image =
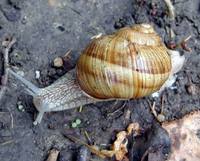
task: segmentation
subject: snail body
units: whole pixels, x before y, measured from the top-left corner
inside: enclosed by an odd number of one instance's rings
[[[93,40],[83,51],[77,62],[76,68],[68,72],[51,85],[41,89],[35,86],[25,79],[21,77],[11,70],[10,73],[23,82],[27,90],[33,97],[33,101],[35,106],[39,112],[34,124],[40,123],[45,112],[58,111],[78,107],[83,105],[102,101],[120,99],[130,99],[143,97],[149,95],[163,87],[163,85],[174,73],[173,67],[176,62],[172,61],[171,51],[167,49],[161,39],[154,30],[152,26],[148,24],[141,24],[130,27],[123,28],[111,35],[101,36],[101,37]],[[184,60],[180,64],[182,65]]]

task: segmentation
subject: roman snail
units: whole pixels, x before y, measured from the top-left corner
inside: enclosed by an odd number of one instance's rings
[[[89,44],[83,51],[79,58],[75,69],[68,72],[48,87],[40,89],[11,70],[8,71],[21,81],[26,86],[26,90],[33,96],[33,101],[35,106],[39,112],[34,124],[40,123],[45,112],[58,111],[69,109],[92,103],[109,100],[122,99],[130,99],[143,97],[152,94],[152,93],[164,88],[166,83],[171,77],[175,73],[182,67],[184,60],[183,56],[179,62],[174,59],[181,56],[175,51],[168,50],[152,26],[148,24],[139,24],[129,27],[125,27],[110,35],[106,35],[92,40]]]

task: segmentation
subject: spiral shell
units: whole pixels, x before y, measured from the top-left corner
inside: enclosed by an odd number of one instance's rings
[[[108,98],[123,99],[137,98],[141,97],[146,96],[160,89],[163,84],[168,78],[170,73],[171,67],[171,61],[170,56],[166,47],[163,43],[161,39],[154,30],[152,26],[148,24],[141,24],[130,27],[126,27],[119,30],[115,33],[111,35],[102,36],[99,38],[93,40],[84,50],[79,58],[76,69],[77,79],[82,90],[92,97],[102,99],[110,99]]]

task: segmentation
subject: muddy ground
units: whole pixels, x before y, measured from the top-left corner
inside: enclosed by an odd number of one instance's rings
[[[99,33],[110,33],[122,27],[143,22],[148,22],[153,24],[156,30],[162,37],[166,44],[169,40],[169,35],[166,30],[166,26],[171,26],[175,33],[176,37],[174,41],[179,42],[190,34],[193,38],[187,43],[192,49],[191,54],[180,49],[181,53],[186,55],[187,60],[184,67],[178,75],[174,90],[168,89],[162,93],[165,97],[164,110],[164,114],[167,120],[177,119],[190,112],[200,108],[200,99],[198,90],[196,94],[191,94],[186,91],[190,79],[197,88],[200,84],[200,0],[172,0],[176,10],[176,17],[175,22],[172,22],[167,15],[167,9],[164,2],[156,0],[152,1],[132,0],[106,0],[102,1],[94,0],[19,0],[0,0],[0,35],[1,43],[5,36],[10,35],[14,36],[18,41],[13,47],[9,57],[11,65],[18,71],[24,71],[24,77],[40,87],[44,87],[50,84],[57,79],[67,71],[73,68],[80,53],[90,40],[91,37]],[[136,100],[100,103],[85,106],[81,112],[75,109],[59,112],[47,113],[39,126],[33,126],[33,121],[37,111],[32,103],[32,98],[26,94],[18,82],[10,78],[9,81],[7,91],[0,103],[0,161],[42,161],[47,159],[49,149],[56,148],[60,150],[59,161],[75,161],[80,145],[72,142],[62,135],[68,133],[75,135],[85,141],[84,131],[87,131],[92,141],[98,144],[111,144],[115,138],[115,134],[119,131],[125,129],[130,122],[139,122],[144,131],[145,135],[137,140],[135,145],[129,147],[129,156],[130,160],[139,161],[146,149],[150,146],[159,144],[163,142],[169,143],[167,136],[159,127],[159,125],[150,111],[148,101],[153,99],[148,97]],[[51,66],[55,57],[64,55],[69,50],[71,50],[70,58],[65,67],[57,69]],[[72,128],[71,123],[78,118],[82,121],[78,128]],[[41,71],[41,76],[39,80],[35,79],[35,70]],[[160,112],[161,100],[157,98],[156,109]],[[1,53],[0,62],[0,72],[3,73],[2,66],[3,59]],[[17,105],[21,100],[24,110],[19,110]],[[93,160],[102,160],[90,154],[89,158]],[[159,139],[165,136],[164,139]]]

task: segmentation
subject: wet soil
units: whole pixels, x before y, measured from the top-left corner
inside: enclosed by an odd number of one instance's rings
[[[164,114],[167,120],[171,120],[179,118],[192,111],[200,109],[200,98],[199,94],[200,78],[200,4],[199,0],[174,0],[172,1],[176,9],[176,19],[172,23],[167,14],[167,8],[164,2],[156,0],[152,1],[138,0],[106,0],[102,1],[94,0],[31,0],[27,1],[23,0],[0,0],[0,42],[6,35],[12,35],[17,39],[17,43],[13,47],[9,57],[11,65],[18,71],[24,71],[24,77],[40,87],[46,87],[66,72],[73,68],[80,53],[88,43],[91,37],[99,33],[108,34],[122,27],[144,22],[153,24],[156,30],[167,44],[170,40],[167,31],[167,27],[172,27],[176,36],[174,41],[179,42],[191,34],[192,38],[188,43],[192,50],[191,54],[179,48],[180,52],[186,56],[186,62],[183,68],[178,74],[177,80],[174,85],[175,89],[167,89],[162,93],[165,97],[164,110]],[[150,111],[148,101],[153,99],[149,97],[135,100],[100,103],[84,106],[82,112],[75,109],[59,112],[46,113],[43,120],[39,126],[33,126],[34,117],[37,112],[33,105],[31,96],[28,96],[18,82],[13,79],[9,79],[7,91],[0,103],[0,161],[42,161],[47,159],[49,149],[56,148],[60,150],[59,161],[75,161],[80,145],[74,143],[67,139],[63,134],[70,133],[75,135],[85,141],[84,131],[87,131],[91,138],[91,140],[97,144],[108,144],[112,143],[117,132],[126,128],[128,124],[135,121],[139,123],[144,130],[145,136],[138,141],[132,146],[129,154],[130,160],[139,161],[145,151],[150,145],[154,145],[169,141],[169,140],[163,137],[165,132],[160,132],[159,125]],[[55,68],[51,65],[55,57],[62,56],[71,49],[70,57],[64,68]],[[80,119],[81,123],[79,127],[75,128],[71,128],[71,124],[75,119]],[[191,93],[187,88],[191,81],[196,89],[196,93]],[[160,113],[161,105],[161,99],[157,98],[156,109]],[[41,77],[35,80],[35,70],[41,71]],[[1,53],[0,55],[0,72],[3,72],[2,65],[3,61]],[[17,109],[19,101],[23,106],[23,110]],[[89,155],[90,159],[101,160],[95,156]],[[145,147],[142,143],[146,143]]]

